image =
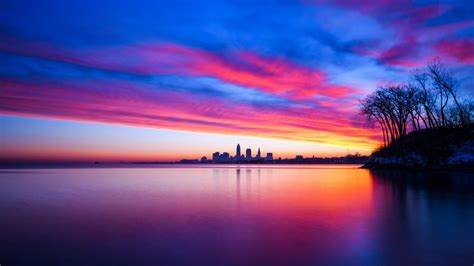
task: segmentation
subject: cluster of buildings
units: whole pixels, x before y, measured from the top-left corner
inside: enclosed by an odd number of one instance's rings
[[[367,162],[370,156],[363,156],[359,153],[355,153],[354,155],[348,154],[346,156],[332,157],[303,157],[302,155],[298,155],[294,158],[289,158],[283,159],[281,158],[273,159],[273,153],[266,153],[266,156],[262,156],[260,148],[259,147],[257,153],[254,157],[250,148],[245,149],[245,155],[241,150],[240,144],[237,144],[235,155],[231,156],[228,152],[214,152],[209,160],[205,155],[200,160],[196,159],[184,159],[175,163],[188,164],[211,163],[221,163],[264,164],[363,164]]]
[[[266,157],[262,157],[261,152],[259,147],[258,151],[255,157],[252,156],[252,151],[249,147],[245,151],[245,155],[241,153],[241,149],[240,144],[237,144],[235,156],[231,156],[228,152],[219,153],[221,152],[214,152],[212,155],[212,160],[204,156],[201,158],[201,162],[204,163],[211,162],[215,163],[234,162],[248,162],[255,161],[259,162],[264,161],[273,161],[273,153],[266,153]]]

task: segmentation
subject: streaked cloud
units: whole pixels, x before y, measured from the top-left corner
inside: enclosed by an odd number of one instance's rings
[[[55,1],[49,0],[34,6],[25,1],[10,2],[0,13],[0,58],[5,64],[0,65],[0,114],[97,122],[210,133],[233,134],[318,143],[333,146],[369,149],[378,145],[377,130],[368,127],[358,115],[357,101],[379,84],[392,81],[404,81],[404,74],[438,56],[461,73],[467,87],[472,83],[474,18],[468,11],[472,4],[459,2],[365,1],[326,1],[322,0],[266,4],[212,1],[187,1],[182,5],[154,1],[146,4],[116,3],[110,4],[87,1],[66,6]]]

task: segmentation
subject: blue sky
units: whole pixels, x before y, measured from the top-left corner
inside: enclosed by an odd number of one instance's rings
[[[473,93],[474,35],[474,4],[470,1],[316,1],[148,1],[1,1],[0,6],[0,111],[3,129],[2,145],[8,145],[10,155],[16,149],[18,158],[49,159],[68,155],[68,159],[80,158],[104,158],[112,154],[115,160],[130,159],[161,160],[195,156],[234,146],[236,142],[245,140],[255,148],[260,143],[285,157],[297,154],[310,155],[343,155],[349,150],[367,153],[381,142],[378,130],[367,126],[357,112],[359,100],[383,83],[407,82],[410,71],[438,58],[453,69],[462,83],[460,88],[468,96]],[[52,137],[63,139],[64,150],[57,151]],[[204,139],[215,140],[202,145],[195,145]],[[120,149],[114,148],[113,141],[121,142]],[[3,152],[2,159],[11,156]]]

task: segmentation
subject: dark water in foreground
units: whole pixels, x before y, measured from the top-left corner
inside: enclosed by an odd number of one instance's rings
[[[347,166],[254,166],[176,167],[113,169],[32,169],[0,171],[0,262],[1,266],[18,265],[206,265],[474,265],[474,175],[462,173],[440,174],[416,174],[389,172],[372,172]]]

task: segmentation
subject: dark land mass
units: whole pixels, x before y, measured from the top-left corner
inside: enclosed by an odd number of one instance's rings
[[[474,123],[466,127],[460,127],[456,126],[448,127],[425,129],[414,131],[402,137],[388,145],[377,150],[372,154],[369,161],[362,167],[372,169],[469,169],[474,169]]]
[[[234,162],[214,162],[211,160],[204,162],[199,161],[201,160],[193,160],[185,159],[175,162],[161,162],[155,161],[133,162],[117,162],[113,163],[109,162],[32,162],[0,162],[0,169],[19,169],[23,168],[27,169],[32,168],[116,168],[139,167],[153,167],[153,165],[180,164],[197,164],[201,165],[220,164],[359,164],[363,164],[367,162],[369,158],[368,156],[354,155],[348,155],[341,157],[329,157],[325,158],[317,157],[304,158],[300,156],[290,159],[279,159],[271,160],[259,159],[245,160]]]
[[[192,160],[184,159],[174,163],[179,164],[364,164],[369,160],[369,156],[364,156],[357,154],[355,155],[349,155],[341,157],[313,157],[305,158],[301,156],[296,156],[296,158],[286,159],[278,159],[268,160],[264,158],[259,158],[261,159],[254,158],[250,160],[228,161],[215,162],[210,160],[204,162],[199,160]]]

